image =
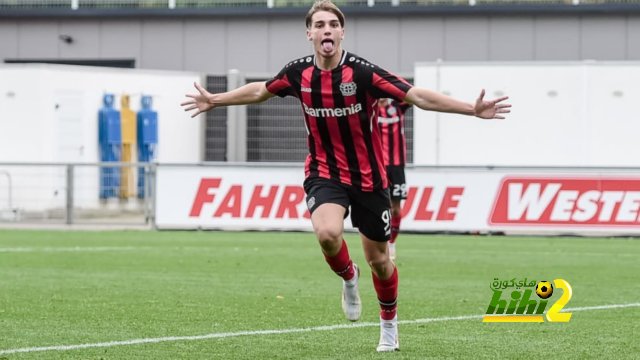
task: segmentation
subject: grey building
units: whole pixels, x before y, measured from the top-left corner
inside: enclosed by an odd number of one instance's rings
[[[274,7],[241,5],[198,7],[187,4],[170,9],[161,0],[146,8],[141,0],[131,7],[105,8],[97,6],[72,9],[68,6],[33,8],[5,5],[10,0],[0,0],[0,61],[11,62],[40,61],[156,69],[197,71],[208,75],[207,86],[210,91],[224,91],[227,87],[226,72],[235,68],[248,76],[247,80],[262,80],[276,73],[289,61],[313,52],[306,40],[304,18],[310,5]],[[348,1],[349,5],[342,7],[347,18],[344,48],[411,80],[414,63],[441,59],[445,61],[513,61],[640,60],[640,4],[628,3],[574,4],[543,2],[508,2],[478,3],[471,7],[467,2],[390,1],[380,1],[370,8],[367,1]],[[239,157],[251,161],[302,161],[306,153],[306,143],[298,105],[294,99],[275,99],[266,104],[249,106],[247,116],[246,156]],[[203,160],[226,160],[228,149],[227,109],[219,109],[207,114]],[[412,113],[407,117],[408,161],[412,161]]]

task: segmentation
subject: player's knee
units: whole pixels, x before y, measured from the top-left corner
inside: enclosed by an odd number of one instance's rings
[[[342,240],[342,233],[340,229],[336,229],[329,227],[325,227],[317,229],[316,233],[318,240],[323,247],[328,246],[334,245],[340,243]]]
[[[370,267],[375,270],[384,271],[385,267],[390,266],[391,264],[390,258],[386,255],[380,254],[381,255],[370,258],[368,262]]]

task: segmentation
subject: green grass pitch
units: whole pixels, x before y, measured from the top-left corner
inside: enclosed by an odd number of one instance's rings
[[[640,241],[623,239],[401,235],[397,243],[400,284],[398,313],[400,320],[435,319],[439,321],[409,322],[399,326],[401,352],[376,354],[379,310],[369,271],[363,271],[360,284],[364,316],[357,324],[345,320],[340,306],[341,281],[327,266],[313,234],[266,232],[143,232],[129,231],[93,232],[13,231],[0,231],[0,360],[35,359],[367,359],[485,359],[507,358],[600,359],[640,358]],[[486,312],[492,293],[489,286],[495,277],[502,279],[566,280],[572,286],[573,296],[566,308],[635,304],[624,308],[575,311],[569,323],[483,323],[480,316]],[[349,233],[346,237],[353,260],[366,269],[358,236]],[[130,340],[169,338],[159,342],[128,344]],[[65,345],[84,345],[88,347],[62,350]],[[563,292],[557,289],[548,306]],[[118,342],[97,347],[92,344]],[[475,318],[455,319],[470,314]]]

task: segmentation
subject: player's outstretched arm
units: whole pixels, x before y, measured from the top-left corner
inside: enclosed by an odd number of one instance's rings
[[[212,94],[197,83],[193,83],[199,93],[195,94],[187,94],[186,96],[192,99],[182,102],[181,106],[185,107],[185,111],[195,110],[191,116],[192,118],[202,113],[217,107],[226,106],[251,104],[263,102],[274,96],[267,90],[265,82],[253,82],[245,85],[237,89],[224,93]]]
[[[492,100],[484,100],[485,90],[483,89],[474,104],[463,102],[443,94],[438,93],[430,90],[414,87],[407,92],[404,100],[409,103],[413,104],[424,110],[452,113],[474,116],[485,119],[504,119],[503,114],[510,113],[511,104],[501,103],[509,98],[506,96]]]

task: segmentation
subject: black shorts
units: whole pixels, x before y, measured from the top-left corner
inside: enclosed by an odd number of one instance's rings
[[[389,182],[390,195],[391,199],[396,200],[403,200],[407,198],[407,190],[405,175],[404,166],[387,166],[386,169],[387,174],[387,178]]]
[[[325,203],[331,203],[341,205],[346,209],[345,218],[349,215],[349,208],[351,208],[351,219],[353,226],[369,239],[380,242],[390,241],[391,217],[390,201],[388,189],[376,190],[372,192],[365,192],[355,187],[324,178],[307,178],[304,182],[304,189],[307,195],[307,204],[310,214],[321,205]]]

